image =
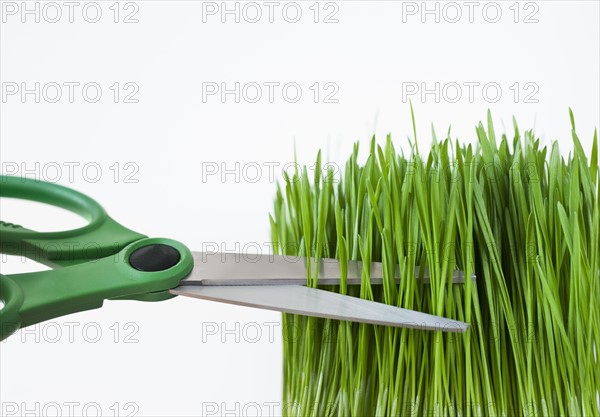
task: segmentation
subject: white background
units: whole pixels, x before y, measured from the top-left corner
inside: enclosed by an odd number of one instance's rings
[[[295,142],[299,162],[311,163],[320,148],[331,161],[342,163],[358,140],[365,149],[370,135],[392,133],[397,147],[406,146],[411,129],[408,97],[414,102],[420,146],[429,145],[431,122],[442,137],[452,125],[452,136],[472,142],[475,125],[491,108],[497,129],[511,131],[511,116],[516,116],[522,129],[534,128],[545,144],[558,139],[565,154],[571,149],[568,106],[573,108],[584,148],[589,149],[599,118],[599,5],[598,1],[481,2],[470,17],[468,6],[458,1],[463,17],[453,24],[457,8],[438,2],[439,23],[434,14],[421,15],[422,3],[347,1],[316,5],[320,12],[316,23],[313,2],[300,2],[302,17],[294,24],[294,8],[283,15],[284,1],[277,5],[270,23],[267,6],[260,1],[263,18],[251,24],[256,11],[240,4],[240,23],[233,15],[207,14],[220,3],[144,1],[129,3],[98,2],[103,16],[94,24],[94,7],[79,1],[69,22],[68,5],[58,2],[63,17],[55,24],[56,8],[44,2],[2,2],[0,71],[3,91],[0,115],[2,172],[50,180],[78,189],[98,200],[117,221],[144,234],[178,239],[198,251],[208,242],[229,250],[246,248],[269,241],[269,216],[276,187],[267,164],[275,163],[274,177],[280,180],[282,167],[293,160]],[[101,309],[62,318],[16,334],[0,345],[0,401],[3,412],[23,415],[27,410],[68,415],[71,410],[93,414],[98,407],[104,415],[196,415],[255,414],[268,415],[281,412],[282,349],[279,314],[179,297],[163,303],[109,302]],[[1,218],[37,230],[62,229],[82,224],[76,216],[3,199]],[[260,102],[235,101],[233,95],[203,96],[203,83],[224,83],[232,89],[236,82],[264,85]],[[277,88],[271,104],[264,82],[298,83],[303,97],[295,104]],[[3,275],[39,268],[18,258],[3,257]],[[103,95],[95,104],[81,94],[85,83],[98,83]],[[403,96],[412,85],[434,89],[439,82],[439,94]],[[40,103],[33,94],[8,94],[14,86],[32,89],[40,82]],[[324,103],[325,82],[337,85],[334,103]],[[71,104],[65,82],[79,82]],[[39,24],[35,15],[21,13],[23,7],[40,8]],[[496,102],[494,90],[482,91],[485,84],[500,87],[502,95]],[[135,84],[137,104],[123,102]],[[62,98],[53,104],[56,92],[51,83],[62,85]],[[310,86],[320,83],[318,103]],[[471,100],[466,83],[477,83]],[[120,93],[116,104],[113,85],[118,81]],[[131,12],[138,23],[122,22]],[[69,179],[69,163],[79,163]],[[220,172],[207,176],[206,169],[216,167]],[[221,177],[223,167],[237,172]],[[461,86],[462,97],[456,101],[456,86]],[[494,24],[498,7],[503,14]]]

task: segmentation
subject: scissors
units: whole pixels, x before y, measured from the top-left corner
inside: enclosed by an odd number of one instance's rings
[[[19,329],[65,315],[101,307],[105,300],[119,300],[162,301],[178,295],[302,315],[390,326],[463,333],[469,326],[463,322],[306,286],[309,269],[317,263],[319,284],[339,286],[342,265],[337,260],[275,255],[242,255],[237,253],[191,252],[183,243],[165,238],[151,238],[124,227],[111,218],[95,200],[77,191],[54,183],[12,176],[0,176],[0,197],[18,198],[54,205],[74,212],[87,220],[89,224],[77,229],[55,232],[36,232],[14,224],[0,221],[0,253],[24,256],[54,268],[50,270],[0,276],[0,299],[4,305],[0,310],[0,341]],[[364,271],[361,261],[350,261],[346,267],[348,285],[359,285]],[[383,284],[383,264],[374,262],[370,266],[370,280],[373,285]],[[464,274],[460,271],[453,271],[452,283],[464,282]]]

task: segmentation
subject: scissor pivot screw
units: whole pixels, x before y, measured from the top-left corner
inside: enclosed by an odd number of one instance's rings
[[[181,257],[180,253],[173,247],[163,244],[151,244],[137,249],[130,255],[129,260],[130,265],[137,270],[145,272],[154,272],[166,270],[176,265],[180,261]]]

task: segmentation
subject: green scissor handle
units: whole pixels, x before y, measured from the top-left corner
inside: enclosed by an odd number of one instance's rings
[[[9,275],[0,275],[0,299],[5,304],[0,311],[0,341],[20,328],[68,314],[101,307],[105,299],[131,299],[149,301],[163,300],[171,297],[167,290],[174,287],[193,269],[193,258],[188,248],[179,242],[163,238],[150,238],[125,228],[108,216],[104,209],[93,199],[72,189],[51,183],[18,177],[0,176],[0,196],[31,200],[54,205],[79,214],[89,222],[86,226],[72,230],[56,232],[37,232],[0,220],[0,253],[26,257],[45,264],[55,269],[46,271]]]

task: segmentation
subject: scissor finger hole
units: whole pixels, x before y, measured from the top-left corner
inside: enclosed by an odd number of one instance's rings
[[[74,212],[52,205],[35,201],[16,198],[0,197],[0,206],[1,218],[3,222],[20,226],[24,228],[39,232],[56,232],[75,229],[85,226],[89,223],[86,219]]]

